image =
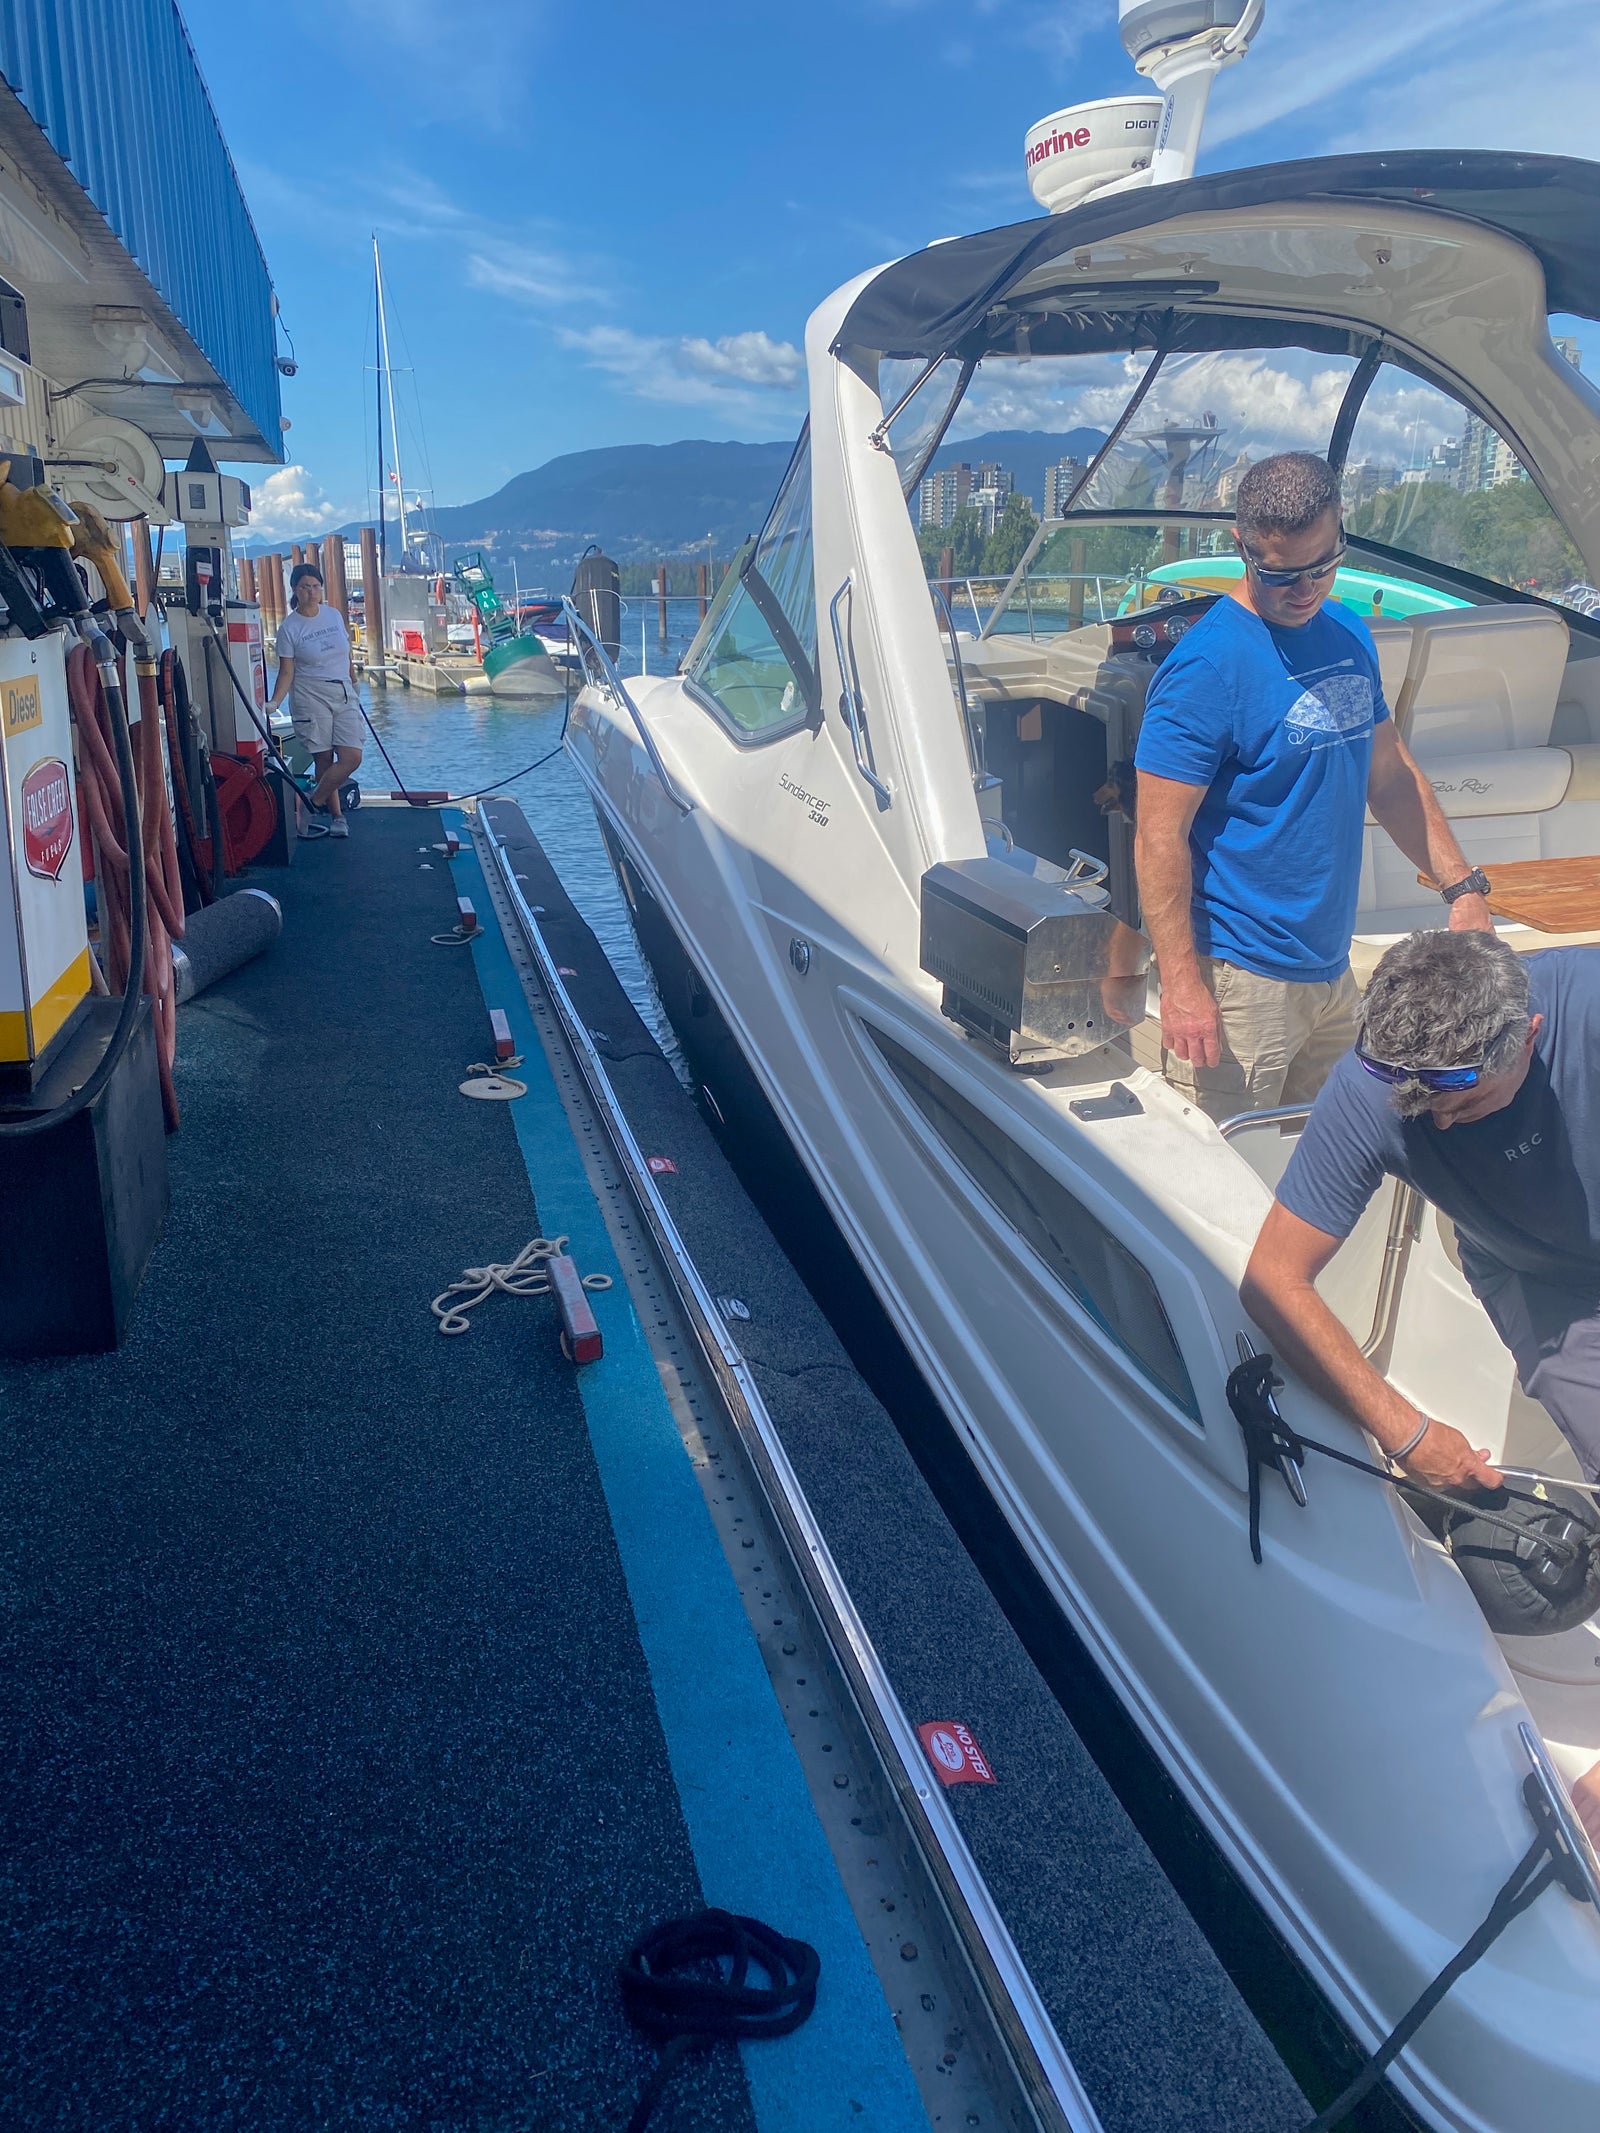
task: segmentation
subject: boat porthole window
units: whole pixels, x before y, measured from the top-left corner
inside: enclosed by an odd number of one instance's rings
[[[760,536],[733,568],[685,660],[683,671],[695,694],[742,744],[763,743],[792,731],[819,715],[820,697],[816,674],[816,620],[812,554],[809,432],[803,432]]]
[[[1153,1279],[1132,1253],[1054,1176],[1024,1152],[997,1125],[918,1058],[870,1025],[871,1040],[920,1116],[969,1179],[1065,1289],[1156,1388],[1194,1421],[1202,1421],[1193,1384]]]

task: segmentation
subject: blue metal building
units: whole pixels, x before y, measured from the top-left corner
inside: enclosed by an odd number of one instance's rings
[[[0,74],[38,133],[150,286],[156,324],[180,329],[165,338],[189,372],[197,352],[232,402],[220,451],[232,458],[282,458],[280,406],[271,282],[263,251],[176,0],[0,0]],[[138,419],[149,398],[117,410]],[[96,252],[92,229],[84,235],[90,253]]]

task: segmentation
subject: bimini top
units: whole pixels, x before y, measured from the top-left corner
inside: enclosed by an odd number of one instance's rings
[[[1064,253],[1184,216],[1299,202],[1383,204],[1461,219],[1498,231],[1527,247],[1543,266],[1549,310],[1600,318],[1600,165],[1573,158],[1480,151],[1405,151],[1277,163],[1112,195],[1060,215],[1033,219],[929,247],[886,268],[856,297],[833,344],[907,358],[952,354],[973,360],[1016,343],[1016,317],[1005,300],[1024,278]],[[1109,336],[1077,334],[1075,343],[1126,341],[1126,325],[1106,319]]]

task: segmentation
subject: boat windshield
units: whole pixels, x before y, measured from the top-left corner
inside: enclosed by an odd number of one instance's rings
[[[1200,353],[985,357],[954,410],[934,377],[917,398],[936,402],[943,432],[918,479],[909,497],[928,578],[942,586],[964,631],[1051,634],[1192,592],[1222,590],[1241,573],[1230,524],[1240,481],[1255,461],[1285,449],[1311,450],[1340,460],[1350,560],[1334,592],[1362,612],[1397,616],[1527,592],[1583,617],[1600,611],[1577,548],[1504,439],[1475,412],[1407,370],[1349,355],[1276,347]],[[1556,342],[1557,352],[1576,362],[1576,343]]]

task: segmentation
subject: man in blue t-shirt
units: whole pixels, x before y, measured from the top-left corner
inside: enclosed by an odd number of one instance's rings
[[[1353,1039],[1360,997],[1347,963],[1358,897],[1365,809],[1446,895],[1451,928],[1490,928],[1485,877],[1469,867],[1430,786],[1393,730],[1369,629],[1328,595],[1344,550],[1337,479],[1324,459],[1290,452],[1256,463],[1238,487],[1235,535],[1246,568],[1237,586],[1184,637],[1153,677],[1137,746],[1137,874],[1143,917],[1160,973],[1163,1067],[1169,1081],[1215,1118],[1310,1099]]]
[[[1256,1244],[1240,1291],[1245,1308],[1299,1375],[1350,1414],[1417,1480],[1436,1486],[1497,1482],[1496,1470],[1459,1430],[1420,1411],[1373,1369],[1313,1285],[1387,1174],[1404,1180],[1455,1223],[1462,1272],[1509,1349],[1524,1390],[1545,1407],[1570,1442],[1588,1478],[1600,1480],[1600,1095],[1593,1064],[1600,1051],[1600,949],[1579,946],[1520,957],[1494,934],[1438,932],[1411,934],[1384,953],[1366,989],[1359,1046],[1339,1063],[1317,1099]]]

